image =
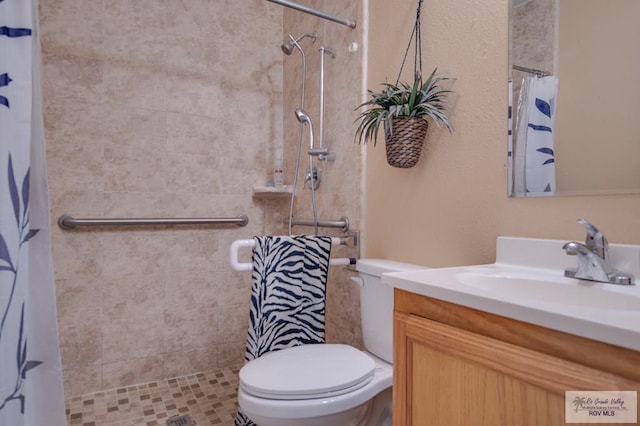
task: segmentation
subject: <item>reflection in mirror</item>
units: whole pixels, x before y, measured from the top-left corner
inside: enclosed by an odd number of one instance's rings
[[[640,78],[636,77],[640,69],[640,51],[635,44],[640,37],[640,0],[512,0],[510,39],[510,61],[513,67],[511,77],[513,116],[509,146],[509,163],[510,169],[509,194],[513,196],[532,196],[640,193]],[[549,78],[538,72],[550,73]]]

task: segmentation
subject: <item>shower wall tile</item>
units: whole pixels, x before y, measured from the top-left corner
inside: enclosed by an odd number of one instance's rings
[[[218,367],[218,353],[217,346],[212,345],[204,348],[191,350],[171,352],[165,356],[164,369],[164,376],[171,377],[183,376],[195,372],[207,371]]]
[[[226,103],[227,94],[219,84],[215,75],[197,75],[169,74],[166,82],[167,110],[171,112],[185,114],[201,115],[221,120],[229,117],[225,112],[228,107]]]
[[[251,278],[250,273],[244,272],[233,271],[229,268],[217,270],[216,277],[218,281],[218,292],[220,299],[225,301],[225,305],[230,306],[242,304],[248,307],[249,306],[251,291]],[[251,262],[251,253],[249,249],[240,252],[239,261],[243,263]],[[248,319],[249,313],[248,308],[245,313]]]
[[[164,373],[164,358],[160,355],[155,356],[149,356],[132,359],[126,361],[109,363],[103,365],[102,372],[102,386],[106,389],[112,389],[121,386],[122,383],[134,384],[147,383],[153,380],[154,377],[161,377]]]
[[[106,149],[103,168],[104,172],[105,190],[112,191],[140,191],[144,192],[159,191],[163,191],[165,187],[164,179],[165,175],[163,171],[167,162],[165,154],[157,151],[145,152],[131,152],[127,153],[120,151],[110,149]]]
[[[63,373],[64,391],[66,397],[71,396],[79,395],[91,392],[96,389],[101,389],[102,383],[102,366],[93,366],[89,367],[80,367],[69,369],[64,369]]]
[[[166,26],[166,7],[164,1],[154,0],[144,0],[135,2],[119,1],[104,1],[104,31],[103,54],[110,62],[115,64],[119,63],[126,64],[132,69],[149,69],[149,75],[155,74],[159,69],[151,67],[162,64],[167,53],[165,42],[167,38]]]
[[[83,57],[98,57],[101,49],[103,40],[104,22],[102,13],[103,7],[103,0],[84,0],[80,2],[76,0],[60,0],[56,1],[43,1],[39,2],[40,31],[47,37],[41,37],[41,44],[44,52],[53,51],[64,53],[71,52]],[[71,21],[74,25],[68,25]]]
[[[143,357],[148,357],[163,353],[164,345],[164,336],[165,332],[161,314],[153,316],[149,315],[142,319],[138,318],[130,318],[105,321],[102,326],[103,342],[103,360],[104,364],[132,360]]]
[[[48,145],[59,146],[63,147],[67,141],[81,141],[87,144],[95,144],[101,146],[104,141],[105,135],[111,130],[110,123],[104,119],[108,111],[105,105],[75,100],[72,102],[60,102],[61,99],[68,99],[67,97],[57,98],[52,94],[44,97],[56,102],[45,103],[45,125],[48,132]]]
[[[228,305],[220,307],[218,315],[219,316],[218,327],[218,341],[222,343],[234,342],[238,340],[238,336],[241,336],[248,331],[249,317],[246,307],[246,303],[236,305]]]
[[[133,2],[126,0],[103,0],[104,14],[103,13],[104,22],[104,34],[107,39],[118,36],[127,35],[131,42],[135,43],[140,37],[150,36],[154,36],[158,39],[163,39],[165,22],[166,0],[137,0]]]
[[[210,155],[175,153],[171,153],[167,160],[167,164],[165,176],[166,188],[168,192],[182,192],[207,194],[208,193],[219,193],[221,188],[222,183],[219,175],[220,163],[225,160],[214,155]]]
[[[64,328],[65,332],[60,337],[60,342],[62,362],[63,366],[86,367],[100,364],[102,360],[102,345],[101,316],[86,317],[86,312],[84,316],[77,315],[83,311],[76,311],[76,315],[68,316],[64,320],[60,322],[60,326]]]
[[[70,279],[59,279],[56,281],[57,299],[57,309],[60,317],[68,321],[77,316],[81,321],[87,311],[95,313],[100,313],[103,305],[103,284],[101,279],[97,278],[74,278]],[[99,319],[99,315],[94,317]]]
[[[190,207],[188,200],[184,200],[183,194],[167,194],[163,192],[140,192],[110,191],[102,193],[103,201],[103,215],[111,217],[154,217],[160,212],[164,212],[165,215],[174,217],[183,216],[185,211],[189,211]]]
[[[164,277],[162,273],[158,273],[141,275],[131,275],[105,280],[103,294],[103,312],[105,321],[109,321],[117,319],[136,318],[143,320],[150,316],[159,317],[163,314],[165,307]]]
[[[121,231],[96,237],[103,241],[103,275],[111,279],[125,278],[131,275],[149,274],[162,270],[163,262],[162,254],[164,250],[164,241],[157,231],[146,232],[142,231]],[[163,288],[163,281],[153,285],[157,288]]]
[[[166,148],[169,153],[177,153],[207,155],[213,155],[217,153],[215,149],[216,147],[215,140],[223,135],[221,128],[223,124],[217,120],[213,120],[209,117],[202,115],[192,115],[173,113],[167,113],[167,139]],[[213,163],[206,166],[209,167],[213,166]]]
[[[102,248],[102,240],[91,238],[87,238],[86,234],[81,232],[77,233],[64,233],[56,228],[52,233],[52,240],[54,267],[56,280],[65,279],[74,279],[78,278],[95,279],[101,275],[103,267]]]
[[[225,343],[218,345],[218,363],[219,367],[228,367],[240,365],[244,362],[244,358],[246,346],[246,341],[247,331],[246,329],[242,336],[239,336],[239,340],[237,342]]]
[[[119,155],[128,156],[135,156],[141,154],[151,154],[155,152],[164,152],[166,135],[166,115],[150,109],[130,108],[120,105],[114,105],[114,108],[106,108],[101,119],[107,128],[105,133],[104,150],[107,161]],[[146,162],[142,161],[139,166],[144,167]]]
[[[166,352],[174,352],[205,347],[213,344],[218,343],[219,339],[217,330],[219,318],[218,309],[204,309],[193,312],[189,317],[185,317],[183,312],[168,305],[164,318],[164,323],[166,339]]]
[[[163,237],[165,253],[163,257],[163,261],[165,270],[171,273],[182,272],[186,274],[190,272],[214,272],[215,269],[211,259],[222,257],[226,257],[228,253],[228,247],[220,248],[218,244],[214,229],[209,232],[201,230],[183,230],[181,231],[168,231]]]
[[[43,49],[43,90],[45,102],[65,105],[72,102],[78,102],[97,103],[104,98],[104,76],[103,67],[104,61],[100,58],[81,56],[62,51],[49,52]]]
[[[166,78],[163,71],[158,69],[148,62],[141,65],[132,67],[131,62],[119,63],[105,62],[103,69],[105,102],[116,104],[135,109],[140,108],[161,112],[165,110],[166,92],[165,84]]]
[[[184,312],[195,311],[217,307],[220,302],[228,303],[227,298],[222,298],[219,289],[220,285],[216,281],[216,274],[210,271],[199,271],[195,270],[175,271],[170,269],[167,273],[165,295],[167,303],[167,308],[176,312]]]

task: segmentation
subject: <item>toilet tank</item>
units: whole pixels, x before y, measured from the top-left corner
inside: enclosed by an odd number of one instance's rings
[[[393,344],[393,311],[394,307],[393,288],[381,282],[381,273],[398,272],[427,269],[428,267],[382,259],[359,259],[356,264],[356,268],[359,273],[361,287],[360,292],[360,302],[363,342],[366,349],[374,355],[392,364]]]

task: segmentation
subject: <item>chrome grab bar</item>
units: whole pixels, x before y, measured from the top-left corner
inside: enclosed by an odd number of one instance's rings
[[[329,228],[340,228],[343,232],[347,232],[350,227],[350,223],[348,217],[343,217],[338,220],[319,220],[317,223],[318,227]],[[298,220],[294,219],[290,222],[292,226],[315,226],[315,222],[312,220]],[[288,218],[283,221],[284,224],[289,224]]]
[[[77,227],[122,226],[136,226],[145,225],[149,226],[170,225],[202,225],[225,224],[235,224],[242,227],[247,225],[250,219],[245,215],[240,215],[236,217],[224,218],[76,218],[68,214],[64,214],[59,217],[58,222],[59,227],[64,230],[72,230]]]

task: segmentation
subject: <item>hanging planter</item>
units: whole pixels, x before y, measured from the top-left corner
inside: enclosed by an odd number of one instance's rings
[[[425,119],[413,117],[393,117],[391,123],[391,133],[386,138],[385,142],[387,163],[391,166],[401,168],[409,168],[416,165],[420,157],[427,132],[429,124]]]
[[[376,145],[380,124],[384,127],[387,161],[392,167],[409,168],[416,165],[420,157],[430,120],[438,124],[443,124],[451,132],[452,126],[447,114],[447,98],[451,91],[441,86],[447,78],[437,76],[437,68],[424,81],[422,75],[421,39],[420,30],[420,15],[422,0],[419,0],[414,28],[395,84],[383,83],[383,90],[376,92],[369,90],[370,99],[356,108],[367,107],[356,120],[359,124],[356,131],[356,139],[361,143],[372,142]],[[408,51],[415,37],[414,76],[413,82],[407,83],[399,81]]]

